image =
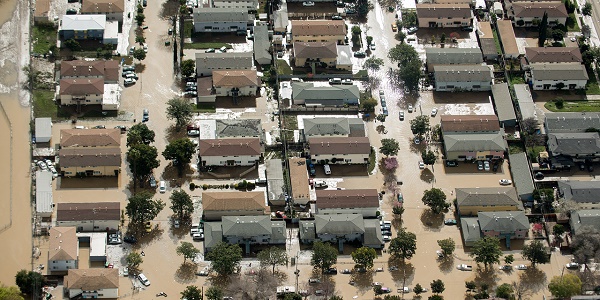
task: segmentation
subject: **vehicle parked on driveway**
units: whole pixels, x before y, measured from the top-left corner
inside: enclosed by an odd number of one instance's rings
[[[445,221],[444,219],[444,224],[447,225],[457,225],[457,223],[456,219],[446,219]]]
[[[477,168],[479,171],[483,171],[484,167],[483,166],[483,162],[481,161],[477,161]]]
[[[449,161],[448,159],[446,162],[446,166],[449,167],[458,167],[458,162],[454,161]]]
[[[161,180],[159,184],[159,192],[161,193],[165,193],[166,191],[166,182],[163,180]]]
[[[431,112],[431,117],[435,117],[436,116],[438,111],[437,108],[433,108]]]
[[[124,81],[124,85],[126,86],[135,84],[136,82],[137,81],[133,78],[126,78]]]
[[[490,162],[488,161],[484,161],[484,170],[486,171],[490,171]]]
[[[472,266],[464,264],[459,264],[461,265],[457,265],[457,269],[459,270],[466,271],[472,271]]]
[[[499,184],[502,185],[511,185],[512,183],[512,181],[508,179],[501,179],[500,181],[499,179]]]

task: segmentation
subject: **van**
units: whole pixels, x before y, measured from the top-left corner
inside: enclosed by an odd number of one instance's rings
[[[166,182],[163,180],[161,180],[159,184],[159,192],[161,193],[165,193],[166,191]]]
[[[149,280],[147,278],[143,273],[140,273],[138,276],[138,278],[143,285],[145,286],[149,286],[151,284]]]
[[[325,164],[324,167],[324,171],[326,175],[331,175],[331,170],[329,165],[327,164]]]
[[[219,50],[224,53],[227,52],[227,48],[228,47],[224,46],[219,49]]]

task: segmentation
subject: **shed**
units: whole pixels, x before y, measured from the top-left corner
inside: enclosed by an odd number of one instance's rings
[[[39,143],[46,143],[50,141],[52,134],[52,123],[51,118],[36,118],[35,121],[35,134],[36,142]]]
[[[517,99],[518,103],[519,110],[521,114],[521,119],[524,120],[528,118],[533,118],[537,120],[537,114],[534,102],[528,84],[515,84],[514,87],[515,95]]]
[[[516,116],[513,103],[507,83],[501,83],[499,84],[494,84],[492,87],[493,102],[500,122],[503,127],[514,127],[516,124]]]
[[[510,169],[515,187],[517,191],[517,194],[522,201],[526,201],[530,202],[533,201],[533,193],[535,189],[529,162],[527,158],[527,154],[524,152],[513,154],[509,153]]]
[[[53,205],[52,182],[53,176],[51,172],[47,171],[36,171],[36,211],[39,216],[44,217],[51,217],[53,211],[54,203]]]

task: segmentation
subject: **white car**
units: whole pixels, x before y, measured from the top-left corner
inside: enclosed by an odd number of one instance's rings
[[[435,117],[436,116],[438,111],[437,108],[433,108],[431,112],[431,117]]]
[[[306,7],[314,6],[316,4],[312,1],[304,1],[302,5]]]
[[[136,80],[133,78],[126,78],[124,81],[124,85],[132,85],[136,83]]]
[[[383,235],[383,240],[384,242],[388,242],[391,241],[391,235]]]
[[[128,267],[124,267],[123,270],[123,276],[125,277],[129,276]]]
[[[461,265],[457,265],[457,269],[459,270],[466,271],[472,271],[472,266],[464,264],[459,264]]]
[[[421,161],[419,161],[419,169],[424,169],[425,167],[424,163]]]
[[[189,130],[187,133],[188,136],[199,136],[200,134],[199,130]]]
[[[508,179],[501,179],[500,181],[499,179],[499,184],[502,185],[511,185],[512,183],[512,181]]]
[[[375,43],[372,43],[369,48],[371,49],[369,50],[376,50],[376,48]]]
[[[489,161],[484,161],[484,167],[485,171],[490,171],[490,165]]]
[[[527,270],[527,266],[523,264],[519,265],[516,267],[518,270]]]
[[[420,141],[419,137],[415,137],[414,139],[414,143],[418,145],[419,143],[420,145]]]
[[[413,106],[414,105],[410,104],[408,106],[408,112],[411,113],[413,112]]]
[[[148,53],[148,48],[147,44],[144,44],[143,47],[144,52]]]
[[[575,269],[579,268],[579,264],[575,262],[571,262],[571,263],[566,264],[566,268],[569,269]]]

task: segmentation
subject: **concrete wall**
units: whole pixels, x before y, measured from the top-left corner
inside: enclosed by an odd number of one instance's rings
[[[436,81],[436,91],[453,91],[457,90],[462,91],[491,91],[491,81],[464,82],[440,82]]]
[[[83,166],[77,167],[61,167],[61,171],[65,177],[72,177],[77,176],[78,173],[87,173],[87,171],[93,171],[92,175],[86,175],[89,176],[115,176],[115,172],[117,172],[120,170],[120,166],[98,166],[94,167],[88,166],[89,167]]]
[[[320,215],[343,214],[361,214],[366,218],[371,217],[375,217],[376,215],[377,209],[376,207],[366,208],[325,208],[327,209],[318,208],[318,201],[317,199],[317,203],[318,213]]]
[[[83,221],[57,221],[57,226],[62,227],[76,227],[78,232],[102,232],[107,231],[107,228],[112,231],[112,230],[116,230],[119,228],[120,220],[99,220],[95,221],[89,220],[85,220]]]
[[[54,260],[54,261],[49,259],[48,262],[48,270],[52,272],[59,271],[66,271],[70,269],[77,269],[78,267],[78,261],[76,260]]]
[[[260,158],[259,154],[255,156],[225,156],[227,157],[221,156],[204,156],[200,157],[203,166],[249,166],[254,165]],[[234,164],[228,164],[228,161],[234,161]]]

